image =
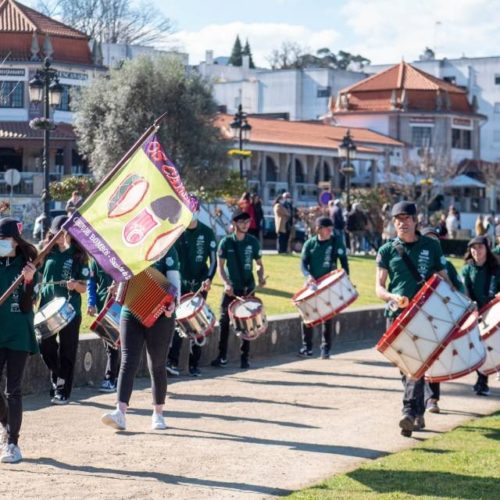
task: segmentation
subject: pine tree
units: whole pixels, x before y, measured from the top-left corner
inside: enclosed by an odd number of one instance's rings
[[[242,45],[239,36],[238,34],[234,43],[231,55],[228,64],[235,66],[242,66]]]
[[[248,55],[249,57],[249,67],[252,69],[256,68],[255,67],[255,66],[252,55],[251,49],[249,44],[248,39],[247,39],[244,47],[242,53],[242,55]]]

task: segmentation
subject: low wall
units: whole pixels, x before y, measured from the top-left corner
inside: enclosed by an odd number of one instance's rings
[[[273,357],[273,355],[297,352],[301,344],[301,322],[298,314],[286,314],[269,317],[269,326],[266,334],[251,342],[250,358],[257,358]],[[373,307],[355,308],[340,314],[334,318],[334,345],[352,342],[370,340],[375,343],[385,330],[385,320],[383,316],[383,307]],[[93,333],[81,335],[77,358],[74,381],[74,386],[98,386],[103,377],[106,363],[106,355],[102,340]],[[29,358],[24,379],[24,393],[36,393],[48,391],[50,386],[48,371],[40,356],[36,355]],[[203,347],[200,362],[200,367],[207,366],[218,354],[218,331],[216,330],[210,337],[207,345]],[[229,342],[228,361],[239,365],[239,338],[231,334]],[[188,342],[184,341],[182,347],[180,368],[187,370]],[[315,328],[314,345],[316,352],[319,352],[320,336],[319,328]],[[140,375],[146,374],[147,368],[144,355],[139,370]]]

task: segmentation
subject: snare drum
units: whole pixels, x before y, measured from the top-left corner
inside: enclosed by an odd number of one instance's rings
[[[475,306],[465,295],[453,289],[443,278],[435,273],[421,288],[410,303],[398,317],[376,345],[376,349],[383,354],[405,374],[414,378],[421,378],[444,349],[448,341],[456,329],[461,327]]]
[[[76,314],[76,313],[72,305],[63,297],[57,297],[41,307],[34,317],[34,327],[37,340],[40,342],[55,335],[72,321]]]
[[[118,349],[120,344],[120,337],[119,330],[121,309],[121,305],[116,302],[111,298],[105,305],[90,327],[90,330],[97,334],[107,345],[114,349]]]
[[[479,369],[482,374],[489,375],[500,371],[500,297],[496,297],[479,311],[479,326],[481,337],[486,349],[486,359],[484,363]]]
[[[216,324],[216,319],[214,314],[205,301],[201,294],[188,293],[181,297],[179,305],[176,309],[176,321],[180,331],[183,335],[189,338],[197,345],[202,346],[207,342],[207,338],[212,332]]]
[[[427,371],[426,378],[429,382],[441,382],[454,379],[459,378],[468,374],[480,367],[484,362],[486,355],[484,344],[481,342],[477,311],[473,311],[467,317],[460,328],[455,329],[445,348],[433,363]]]
[[[299,311],[304,323],[311,327],[325,322],[353,303],[357,299],[358,294],[349,277],[343,269],[337,269],[322,277],[316,282],[314,286],[306,286],[300,290],[292,297],[292,301]]]
[[[241,338],[249,341],[254,340],[266,332],[268,325],[262,301],[254,296],[250,296],[236,299],[230,303],[228,308],[231,324]]]

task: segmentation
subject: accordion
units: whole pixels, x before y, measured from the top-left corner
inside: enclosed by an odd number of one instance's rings
[[[161,272],[151,267],[134,276],[129,281],[123,284],[124,288],[118,291],[119,300],[128,308],[134,317],[146,327],[151,327],[171,303],[175,301],[177,291],[175,286],[169,283],[167,279]]]

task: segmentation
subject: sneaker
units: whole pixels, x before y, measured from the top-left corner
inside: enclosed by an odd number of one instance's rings
[[[300,357],[312,357],[313,353],[312,350],[306,349],[308,348],[304,346],[299,350],[298,355]]]
[[[425,421],[424,416],[417,416],[414,421],[414,430],[417,431],[423,430],[425,427]]]
[[[154,430],[163,430],[167,428],[164,417],[160,414],[154,412],[153,411],[151,428]]]
[[[56,392],[55,396],[51,399],[51,403],[55,405],[67,405],[69,402],[68,398],[67,398],[62,394],[56,391]]]
[[[240,368],[243,369],[249,369],[250,367],[250,365],[247,359],[246,358],[242,358],[240,364]]]
[[[125,414],[117,409],[109,413],[104,414],[101,418],[101,422],[117,430],[126,430],[126,423]]]
[[[481,387],[476,390],[476,394],[479,396],[489,396],[491,393],[488,387]]]
[[[322,348],[321,351],[321,359],[330,359],[330,350],[325,348]]]
[[[106,380],[103,380],[99,388],[99,392],[106,393],[111,393],[116,392],[117,388],[117,383],[112,380],[108,379],[104,379]]]
[[[211,366],[216,367],[225,367],[223,366],[227,365],[227,359],[226,359],[219,356],[211,362]]]
[[[404,415],[400,421],[399,422],[399,426],[401,429],[401,435],[405,436],[406,437],[411,437],[413,429],[414,430],[415,430],[414,423],[414,418],[408,415]]]
[[[176,377],[180,375],[180,372],[176,364],[171,362],[172,361],[168,361],[166,365],[166,369],[168,374],[172,376]]]
[[[200,377],[201,375],[201,371],[196,367],[189,367],[189,372],[191,376],[196,377]]]
[[[432,398],[427,401],[426,410],[431,413],[436,413],[436,414],[440,413],[440,408],[439,408],[437,400]]]
[[[20,447],[12,443],[5,446],[0,460],[3,463],[17,463],[22,460],[22,456]]]

